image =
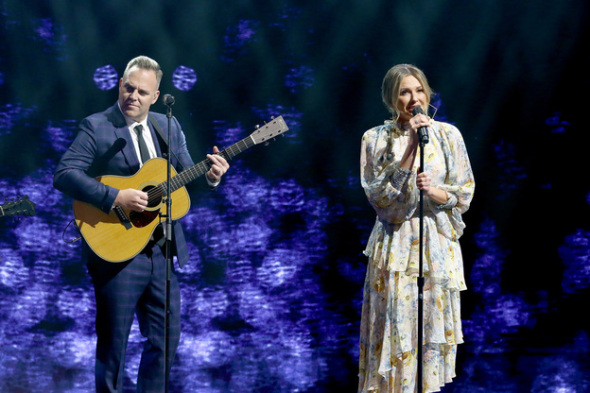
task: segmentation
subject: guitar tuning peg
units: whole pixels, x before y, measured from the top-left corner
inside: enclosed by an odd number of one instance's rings
[[[256,124],[255,128],[257,129],[260,128],[259,124]]]
[[[273,116],[271,116],[271,118],[273,121],[275,117]]]

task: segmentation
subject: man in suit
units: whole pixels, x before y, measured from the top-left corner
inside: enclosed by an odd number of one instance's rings
[[[148,199],[146,192],[132,188],[119,190],[101,183],[94,178],[103,175],[129,176],[135,174],[148,159],[163,155],[167,141],[168,118],[164,115],[148,111],[158,99],[162,72],[157,62],[145,56],[139,56],[129,62],[119,83],[119,97],[117,103],[103,112],[91,115],[81,122],[77,136],[58,164],[54,177],[54,187],[75,199],[91,204],[107,213],[116,206],[141,213],[147,207]],[[122,392],[125,355],[131,325],[136,313],[141,333],[146,339],[138,373],[137,392],[163,392],[165,377],[171,369],[165,370],[165,309],[166,261],[161,232],[158,227],[147,246],[131,260],[119,263],[113,263],[102,260],[83,242],[83,255],[94,284],[97,311],[96,320],[97,343],[95,373],[97,392]],[[172,273],[170,288],[169,329],[169,367],[174,359],[180,336],[180,293],[176,276]],[[194,165],[187,149],[184,133],[174,117],[171,122],[171,162],[177,171],[189,168]],[[207,156],[212,163],[206,174],[208,186],[216,187],[229,166],[223,157],[216,154],[220,151],[214,146],[213,153]],[[180,222],[174,222],[172,228],[172,252],[181,268],[188,260],[188,251]],[[154,127],[161,129],[165,138],[159,137]]]

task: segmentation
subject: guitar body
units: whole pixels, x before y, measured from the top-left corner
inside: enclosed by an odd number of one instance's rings
[[[162,196],[166,194],[165,186],[167,169],[167,161],[161,158],[155,158],[146,162],[134,176],[103,176],[95,179],[104,184],[120,190],[130,188],[141,190],[148,193],[148,207],[141,213],[126,211],[118,207],[113,208],[108,214],[90,204],[74,200],[73,209],[76,223],[82,235],[92,250],[101,258],[110,262],[124,262],[136,256],[148,243],[157,225],[163,221],[161,215],[166,215],[167,209]],[[205,174],[211,165],[211,161],[206,159],[178,174],[171,167],[171,182],[172,220],[177,220],[186,215],[190,207],[190,198],[184,186]],[[281,115],[280,116],[260,127],[247,137],[218,153],[228,161],[237,155],[258,144],[267,142],[289,129]]]
[[[159,215],[167,215],[166,201],[160,198],[152,201],[150,197],[146,210],[141,213],[119,209],[129,218],[129,222],[125,224],[114,210],[107,214],[93,205],[75,200],[73,206],[75,221],[82,235],[89,246],[100,258],[110,262],[123,262],[135,257],[148,243],[157,225],[166,220]],[[128,177],[120,176],[103,176],[95,179],[106,185],[119,189],[133,188],[147,192],[166,182],[167,162],[164,158],[155,158],[146,162],[136,174]],[[186,215],[190,208],[190,198],[185,187],[180,187],[171,193],[172,207],[172,220],[177,220]],[[171,179],[178,174],[171,167]]]

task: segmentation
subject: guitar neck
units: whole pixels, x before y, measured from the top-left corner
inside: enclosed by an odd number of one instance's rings
[[[205,174],[211,166],[211,161],[207,158],[188,169],[173,177],[170,186],[172,192],[188,184]],[[250,148],[256,144],[251,136],[249,136],[217,153],[222,156],[228,161],[242,152]],[[163,191],[165,190],[166,184],[165,182],[159,185]]]
[[[17,201],[13,202],[8,202],[3,205],[0,205],[0,217],[5,217],[18,215],[22,215],[33,216],[35,213],[35,204],[29,200],[27,194]]]

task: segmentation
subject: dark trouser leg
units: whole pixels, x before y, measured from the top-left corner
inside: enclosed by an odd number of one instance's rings
[[[164,312],[165,300],[166,266],[165,257],[157,246],[152,250],[153,270],[151,280],[137,306],[137,314],[141,333],[147,339],[144,345],[138,375],[137,392],[146,393],[160,393],[164,391],[165,345],[165,316]],[[170,320],[169,337],[169,367],[171,367],[179,343],[180,327],[180,292],[176,275],[172,270],[170,284],[170,303],[169,316]],[[166,371],[169,375],[170,368]]]
[[[151,278],[151,265],[145,255],[140,255],[131,261],[122,263],[111,263],[103,261],[94,256],[89,259],[88,268],[94,282],[97,312],[96,319],[97,346],[95,367],[96,389],[97,393],[123,392],[123,382],[125,355],[129,334],[137,304]]]

